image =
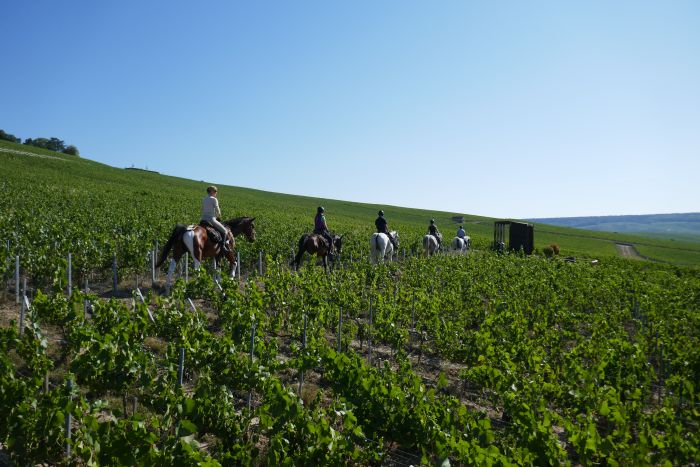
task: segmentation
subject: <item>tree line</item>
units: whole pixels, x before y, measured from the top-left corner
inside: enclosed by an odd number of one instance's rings
[[[64,141],[56,137],[46,138],[42,137],[36,138],[26,138],[23,143],[22,140],[14,135],[6,132],[0,128],[0,140],[9,141],[15,143],[33,146],[57,152],[61,152],[70,155],[79,156],[79,149],[74,145],[66,145]]]

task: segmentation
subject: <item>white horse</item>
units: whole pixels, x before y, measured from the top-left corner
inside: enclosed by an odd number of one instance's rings
[[[373,233],[370,239],[370,259],[373,265],[381,261],[383,263],[387,257],[390,261],[393,256],[394,248],[388,236],[384,233]],[[399,234],[395,231],[391,231],[390,234],[398,244],[398,240]]]
[[[451,249],[455,251],[463,253],[469,250],[471,246],[471,241],[469,236],[465,236],[464,238],[456,237],[452,240]]]
[[[437,238],[431,234],[427,234],[423,237],[423,241],[424,255],[431,256],[437,252],[439,248],[439,244]]]

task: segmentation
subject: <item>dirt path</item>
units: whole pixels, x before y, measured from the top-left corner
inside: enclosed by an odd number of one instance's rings
[[[634,259],[644,259],[638,252],[635,247],[631,244],[619,243],[615,243],[619,254],[623,257]]]

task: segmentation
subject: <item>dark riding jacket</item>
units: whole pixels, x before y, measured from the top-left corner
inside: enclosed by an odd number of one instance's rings
[[[375,225],[378,233],[384,233],[388,234],[389,232],[388,231],[387,222],[384,218],[380,216],[375,221]]]
[[[333,251],[333,238],[328,228],[326,223],[325,216],[321,213],[317,213],[314,223],[314,229],[313,233],[318,234],[325,238],[329,245],[329,249]]]

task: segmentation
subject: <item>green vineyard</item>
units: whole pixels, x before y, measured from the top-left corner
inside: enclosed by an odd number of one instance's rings
[[[175,224],[196,222],[205,183],[104,166],[82,159],[2,142],[0,146],[0,257],[4,288],[0,304],[0,459],[16,464],[133,465],[691,465],[700,459],[700,271],[695,267],[617,258],[612,241],[640,241],[632,236],[596,236],[553,226],[536,244],[537,250],[556,241],[570,259],[489,251],[493,220],[464,215],[464,224],[473,244],[467,255],[420,256],[419,243],[431,215],[450,236],[456,214],[385,207],[390,225],[402,235],[397,260],[376,266],[368,264],[368,247],[376,206],[323,199],[331,229],[345,235],[341,261],[327,273],[308,256],[298,272],[288,266],[300,234],[309,231],[318,200],[221,186],[219,197],[225,217],[256,216],[257,241],[236,243],[242,259],[241,276],[231,279],[207,262],[202,270],[179,269],[179,279],[166,294],[163,271],[151,271],[154,241],[162,247]],[[698,264],[700,247],[691,243],[672,246],[681,263]],[[664,240],[644,239],[658,251],[672,249]]]

